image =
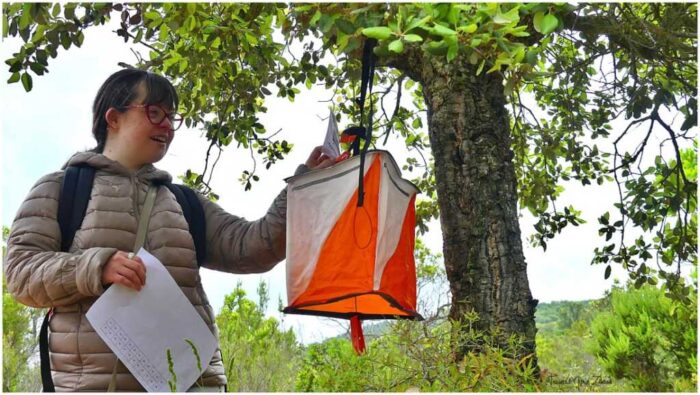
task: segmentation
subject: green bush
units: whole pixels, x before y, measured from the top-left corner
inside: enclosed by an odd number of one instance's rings
[[[590,327],[584,320],[578,320],[569,329],[561,331],[542,331],[537,334],[536,341],[539,366],[542,370],[542,378],[546,387],[546,391],[559,392],[605,392],[628,391],[632,389],[620,380],[614,380],[602,367],[592,353],[588,351],[592,339]]]
[[[356,355],[349,340],[345,338],[336,338],[322,343],[309,346],[296,382],[296,391],[309,392],[401,392],[412,390],[446,392],[463,392],[486,391],[490,392],[535,391],[540,389],[529,359],[519,360],[507,357],[514,355],[519,343],[514,339],[506,350],[495,347],[495,338],[470,329],[476,317],[471,316],[461,325],[453,324],[444,319],[427,322],[397,321],[392,323],[388,332],[368,343],[367,351],[361,356]],[[461,345],[480,347],[481,353],[469,353],[460,362],[455,362],[454,351]]]
[[[38,349],[36,334],[36,326],[39,315],[43,310],[29,308],[18,303],[8,293],[3,292],[3,384],[2,388],[3,392],[37,392],[41,390],[41,380],[38,365],[38,361],[31,363],[31,358]]]
[[[41,388],[41,380],[37,357],[32,363],[32,357],[36,355],[38,347],[38,328],[39,320],[43,317],[45,310],[32,308],[19,304],[7,291],[4,275],[2,279],[3,307],[3,369],[2,392],[39,392]],[[10,230],[3,225],[2,230],[2,253],[3,261],[6,250],[5,245]]]
[[[646,286],[636,290],[612,289],[610,310],[599,314],[592,323],[593,340],[591,350],[603,368],[615,378],[626,378],[637,391],[696,391],[697,382],[697,292],[692,295],[690,305],[683,304],[666,297],[663,291],[651,286]]]
[[[289,392],[294,390],[294,384],[302,354],[301,349],[292,330],[285,331],[280,328],[280,324],[275,318],[265,317],[264,313],[267,301],[267,289],[263,282],[258,290],[260,298],[259,304],[247,299],[244,291],[239,283],[234,291],[225,297],[224,305],[217,319],[220,342],[228,383],[228,390],[232,392]]]
[[[613,379],[602,367],[597,361],[595,357],[589,350],[592,339],[590,323],[601,310],[600,306],[605,304],[604,299],[600,301],[558,301],[546,303],[542,303],[537,306],[536,317],[538,332],[536,338],[537,354],[539,366],[542,371],[542,379],[547,391],[558,392],[606,392],[627,391],[632,389],[622,381]]]

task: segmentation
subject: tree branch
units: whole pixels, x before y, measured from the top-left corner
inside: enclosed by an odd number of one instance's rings
[[[660,117],[657,112],[651,115],[653,115],[655,119],[659,122],[669,134],[675,151],[677,163],[682,177],[685,183],[692,185],[696,185],[696,183],[688,180],[685,173],[680,153],[680,149],[677,142],[675,133]]]
[[[403,81],[406,76],[403,72],[399,77],[397,81],[398,85],[396,103],[391,119],[389,119],[389,123],[387,128],[385,132],[386,135],[384,140],[383,145],[386,145],[388,139],[392,128],[393,122],[391,122],[397,115],[400,107],[400,103],[402,94],[402,87]]]

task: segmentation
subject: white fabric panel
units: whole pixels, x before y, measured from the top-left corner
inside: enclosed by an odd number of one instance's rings
[[[286,262],[288,305],[292,304],[307,288],[313,275],[321,249],[331,231],[358,187],[358,175],[360,159],[358,156],[346,160],[329,168],[311,172],[288,179]],[[377,154],[368,152],[365,161],[365,175]]]
[[[383,272],[389,259],[393,256],[400,239],[402,226],[410,200],[418,191],[411,183],[400,178],[400,172],[391,156],[387,154],[382,156],[382,175],[380,183],[379,201],[378,236],[373,287],[375,291],[380,289]]]

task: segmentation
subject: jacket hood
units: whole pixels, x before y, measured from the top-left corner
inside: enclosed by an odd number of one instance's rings
[[[129,177],[134,176],[142,180],[152,182],[171,182],[172,178],[170,174],[165,171],[156,168],[150,164],[143,166],[134,173],[118,162],[111,159],[102,154],[89,151],[75,153],[64,165],[62,169],[72,166],[76,166],[86,164],[96,169],[116,174],[124,175]]]

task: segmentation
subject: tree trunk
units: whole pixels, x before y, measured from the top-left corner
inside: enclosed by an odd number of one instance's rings
[[[480,316],[475,328],[497,334],[499,345],[505,347],[509,336],[515,334],[521,336],[524,348],[517,351],[515,356],[522,357],[531,354],[534,358],[536,330],[534,316],[537,301],[532,298],[529,286],[518,220],[516,181],[512,157],[509,121],[501,77],[497,73],[476,75],[473,66],[453,63],[448,64],[440,57],[422,55],[420,60],[414,59],[409,76],[421,82],[428,111],[429,137],[435,161],[436,186],[444,242],[443,249],[446,270],[452,294],[450,318],[463,323],[464,314],[474,310]],[[455,353],[459,360],[470,348],[461,346]]]

